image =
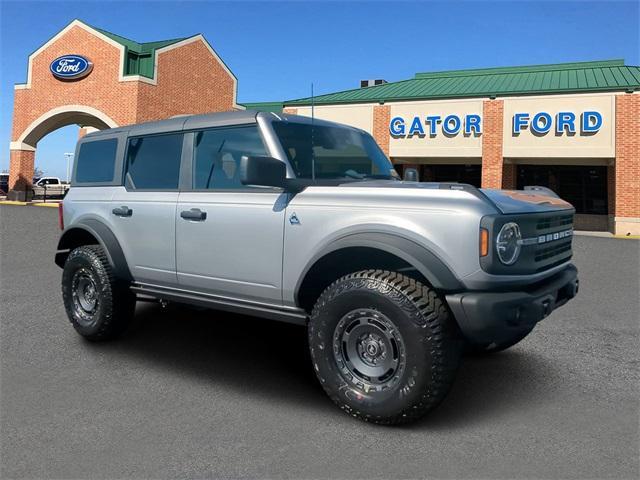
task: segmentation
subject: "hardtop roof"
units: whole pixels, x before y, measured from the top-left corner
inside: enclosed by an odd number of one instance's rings
[[[162,120],[142,123],[101,130],[87,134],[82,140],[86,139],[90,140],[116,133],[125,133],[129,136],[149,135],[190,130],[247,124],[256,123],[258,116],[276,120],[292,121],[298,123],[309,123],[313,122],[318,125],[333,126],[338,125],[356,130],[361,130],[356,128],[321,119],[313,119],[309,117],[289,114],[277,114],[269,112],[262,112],[255,110],[242,110],[236,111],[191,115],[181,115]]]

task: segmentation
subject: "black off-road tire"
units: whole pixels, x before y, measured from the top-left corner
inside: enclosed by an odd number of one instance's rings
[[[465,349],[466,353],[479,356],[483,356],[501,352],[517,344],[529,335],[533,329],[533,328],[515,334],[507,340],[499,342],[495,342],[487,345],[479,345],[472,342],[466,342]]]
[[[62,276],[62,292],[65,309],[68,317],[76,331],[85,338],[91,341],[101,341],[113,339],[122,334],[129,324],[135,310],[136,296],[129,289],[127,283],[116,279],[103,248],[98,245],[85,245],[71,251],[65,263]]]
[[[347,275],[334,282],[320,296],[312,312],[308,330],[310,351],[314,369],[322,386],[330,398],[345,412],[362,420],[386,425],[406,423],[418,419],[438,405],[450,390],[459,364],[463,343],[459,330],[445,303],[434,290],[413,279],[399,273],[380,270],[366,270]],[[378,373],[388,367],[387,373],[369,378],[359,370]]]

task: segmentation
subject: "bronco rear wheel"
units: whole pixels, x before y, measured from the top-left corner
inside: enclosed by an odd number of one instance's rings
[[[127,327],[134,313],[136,299],[134,294],[128,289],[128,285],[118,280],[114,276],[106,255],[101,246],[97,245],[88,245],[75,248],[66,259],[62,277],[62,291],[64,304],[68,318],[77,332],[89,340],[95,341],[111,339],[121,334]]]
[[[363,420],[383,424],[405,423],[417,419],[439,404],[449,391],[460,359],[462,341],[457,326],[450,315],[445,304],[433,290],[417,281],[399,273],[379,270],[367,270],[347,275],[336,281],[323,292],[313,310],[309,326],[309,342],[312,359],[317,376],[327,394],[344,411]]]

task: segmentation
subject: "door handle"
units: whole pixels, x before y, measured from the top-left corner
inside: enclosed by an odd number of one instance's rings
[[[122,206],[113,209],[112,212],[114,215],[122,217],[131,217],[133,212],[134,211],[126,206]]]
[[[207,214],[206,212],[196,208],[191,209],[183,211],[180,214],[181,218],[188,220],[198,221],[202,221],[206,220]]]

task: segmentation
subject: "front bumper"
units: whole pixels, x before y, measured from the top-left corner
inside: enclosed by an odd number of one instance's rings
[[[464,336],[470,341],[479,345],[508,341],[519,334],[528,332],[541,320],[547,316],[555,309],[563,305],[577,294],[579,285],[576,266],[569,265],[559,273],[529,288],[518,291],[484,292],[464,292],[447,295],[446,300]]]

